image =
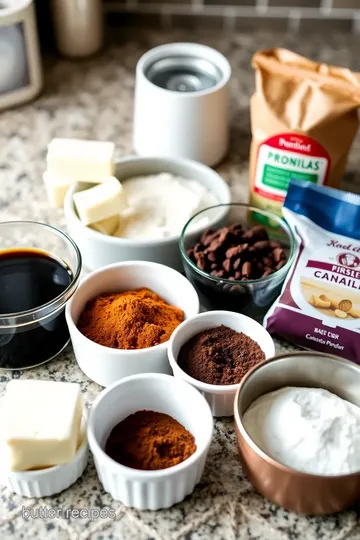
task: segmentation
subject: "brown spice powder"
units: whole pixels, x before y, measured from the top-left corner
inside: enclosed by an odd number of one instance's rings
[[[157,294],[146,288],[142,288],[121,293],[110,293],[102,294],[88,302],[78,321],[78,329],[88,338],[97,343],[107,347],[119,349],[139,349],[151,347],[168,341],[173,331],[184,320],[184,314],[182,310],[169,304]]]
[[[236,384],[240,382],[246,373],[257,364],[265,359],[265,355],[258,344],[245,334],[239,333],[228,327],[222,325],[201,332],[192,337],[188,342],[183,345],[179,353],[178,360],[178,365],[189,375],[198,380],[209,384],[224,385]]]
[[[176,420],[167,414],[145,410],[134,413],[115,426],[108,437],[105,447],[105,452],[113,459],[119,463],[135,469],[148,470],[156,470],[168,468],[178,464],[187,459],[196,451],[196,446],[194,436]]]

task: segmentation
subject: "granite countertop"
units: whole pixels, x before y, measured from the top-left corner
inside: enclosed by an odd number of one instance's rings
[[[127,509],[104,492],[99,482],[91,459],[85,473],[77,483],[59,495],[38,500],[20,498],[4,489],[0,490],[0,536],[1,540],[37,538],[64,540],[89,539],[183,540],[234,539],[248,540],[343,539],[354,540],[360,538],[359,509],[354,509],[331,517],[319,518],[300,516],[284,511],[257,494],[245,477],[238,461],[232,419],[216,421],[213,441],[202,480],[191,497],[171,509],[155,512]],[[135,64],[141,54],[153,46],[170,41],[193,40],[194,36],[185,32],[161,33],[121,32],[121,44],[112,44],[98,57],[78,64],[49,57],[44,60],[45,76],[45,91],[34,103],[0,114],[0,220],[38,220],[64,228],[63,211],[49,209],[42,184],[46,144],[56,136],[115,140],[120,156],[131,153],[132,104]],[[248,191],[249,113],[248,104],[253,87],[253,74],[250,67],[251,56],[256,49],[273,46],[285,46],[315,59],[360,70],[359,41],[345,35],[328,35],[324,44],[324,35],[300,36],[259,33],[228,36],[211,33],[202,35],[199,41],[220,49],[229,59],[233,68],[232,91],[232,136],[229,157],[217,170],[230,182],[234,200],[247,201]],[[102,389],[88,380],[78,367],[70,346],[58,358],[44,366],[24,372],[0,372],[0,395],[4,392],[6,382],[11,378],[36,378],[80,382],[88,406]],[[41,508],[70,509],[113,507],[116,511],[116,520],[106,519],[44,519],[35,513]],[[353,147],[343,188],[359,192],[360,136]],[[292,346],[277,342],[277,350],[289,350]],[[24,508],[34,513],[26,521]]]

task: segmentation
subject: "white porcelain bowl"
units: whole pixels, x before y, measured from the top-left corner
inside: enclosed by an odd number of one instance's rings
[[[5,485],[9,491],[13,492],[20,496],[25,497],[36,498],[54,495],[66,489],[76,482],[83,473],[87,464],[89,451],[86,433],[87,415],[84,409],[80,431],[80,441],[78,451],[72,460],[68,463],[43,469],[17,472],[9,471],[0,468],[0,484]]]
[[[130,377],[117,382],[103,391],[94,402],[89,415],[88,430],[88,438],[99,478],[104,488],[113,498],[128,506],[143,510],[155,510],[169,507],[182,501],[187,495],[191,494],[202,475],[209,447],[212,439],[213,421],[209,407],[203,396],[190,385],[169,375],[143,374]],[[130,415],[141,410],[150,410],[170,415],[180,423],[194,436],[197,449],[188,459],[170,468],[153,471],[136,470],[117,463],[104,452],[105,443],[113,427]]]
[[[86,226],[81,222],[76,213],[73,201],[73,194],[89,186],[83,183],[77,183],[68,190],[64,205],[65,218],[69,234],[77,244],[81,252],[84,266],[90,270],[94,270],[117,262],[135,260],[142,260],[161,263],[180,271],[183,269],[178,245],[181,231],[177,235],[167,238],[154,240],[144,239],[138,240],[121,238],[105,235]],[[229,203],[231,197],[229,188],[225,181],[215,171],[204,165],[190,160],[180,159],[128,157],[118,161],[116,167],[116,176],[121,182],[130,177],[167,172],[186,178],[197,180],[214,194],[220,203]],[[203,230],[209,226],[215,226],[226,213],[226,209],[217,209],[214,213],[210,222],[204,225]]]
[[[223,325],[229,327],[238,332],[242,332],[257,342],[265,355],[265,359],[271,358],[275,353],[275,346],[273,340],[268,332],[257,322],[249,317],[238,313],[226,311],[212,311],[203,313],[185,321],[175,330],[170,339],[168,349],[168,357],[174,376],[182,379],[190,383],[203,394],[210,406],[213,416],[218,417],[229,416],[233,416],[234,403],[235,395],[240,383],[231,385],[214,385],[202,382],[190,376],[181,369],[177,362],[177,357],[182,346],[194,335],[207,329]]]
[[[132,350],[114,349],[97,344],[83,335],[76,326],[80,315],[89,300],[103,293],[112,292],[121,292],[146,287],[159,295],[169,303],[183,310],[186,319],[195,315],[199,312],[199,298],[191,283],[182,275],[169,267],[154,263],[142,261],[134,261],[114,264],[92,273],[83,280],[71,300],[66,307],[66,318],[76,359],[81,369],[90,379],[103,386],[107,386],[122,378],[139,373],[171,373],[167,355],[167,342],[145,349]]]

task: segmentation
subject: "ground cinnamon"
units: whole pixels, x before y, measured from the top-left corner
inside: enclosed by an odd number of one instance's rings
[[[148,470],[157,470],[171,467],[189,458],[197,450],[193,435],[172,417],[166,414],[152,411],[142,410],[129,416],[113,428],[106,442],[105,451],[111,458],[121,464],[135,469]]]
[[[78,321],[78,328],[85,336],[97,343],[111,348],[124,349],[139,349],[151,347],[159,344],[168,341],[173,331],[184,319],[184,312],[176,307],[168,304],[157,294],[146,288],[119,293],[110,293],[102,294],[88,302]]]

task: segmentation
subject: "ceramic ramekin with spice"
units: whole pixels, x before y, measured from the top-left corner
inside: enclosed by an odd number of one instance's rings
[[[88,438],[99,478],[106,492],[110,493],[112,497],[126,505],[140,509],[156,510],[162,508],[167,508],[181,501],[192,492],[201,478],[212,437],[213,421],[210,409],[204,397],[194,388],[182,380],[163,374],[141,374],[125,378],[106,388],[94,401],[89,415],[88,430]]]
[[[256,321],[244,315],[232,312],[222,311],[213,311],[200,314],[181,323],[172,335],[169,342],[168,353],[169,361],[175,377],[180,378],[190,383],[202,393],[210,405],[213,416],[217,417],[233,415],[233,405],[235,394],[244,375],[255,365],[275,354],[274,342],[268,332]]]
[[[249,479],[261,494],[289,510],[309,514],[326,514],[341,511],[360,498],[360,401],[359,397],[360,367],[353,363],[332,355],[308,351],[281,355],[255,366],[244,378],[238,389],[234,403],[234,413],[239,451],[243,467]]]
[[[167,343],[174,329],[184,320],[199,313],[199,301],[196,291],[187,279],[175,270],[160,264],[142,261],[132,261],[110,265],[92,273],[83,280],[72,300],[66,307],[66,318],[77,362],[84,373],[92,380],[103,386],[107,386],[124,377],[140,373],[171,373],[167,355]]]

